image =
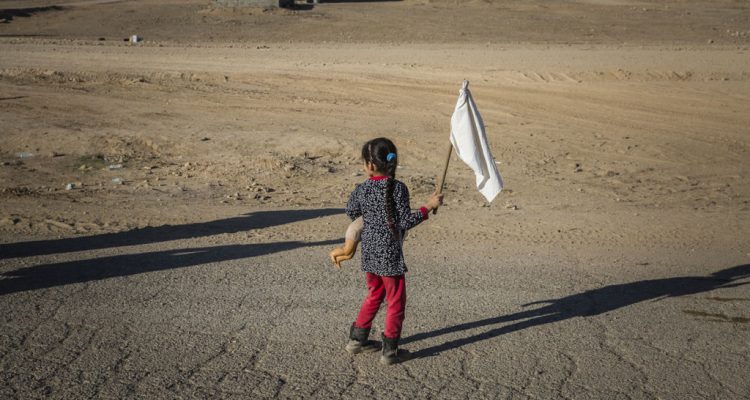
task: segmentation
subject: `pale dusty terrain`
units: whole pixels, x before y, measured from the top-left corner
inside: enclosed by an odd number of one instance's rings
[[[750,398],[750,239],[750,5],[742,1],[431,1],[326,3],[294,10],[223,9],[204,1],[0,1],[0,98],[0,398],[315,398],[735,399]],[[349,356],[342,348],[365,289],[357,258],[338,271],[329,266],[327,251],[340,244],[348,221],[342,211],[349,193],[363,178],[358,148],[369,138],[388,135],[400,149],[399,177],[410,187],[415,208],[432,192],[446,151],[450,117],[462,79],[469,79],[507,189],[489,205],[474,188],[472,173],[455,157],[448,174],[445,207],[411,233],[406,243],[409,296],[403,342],[417,359],[387,369],[378,364],[376,355]],[[132,45],[121,39],[138,33],[146,41]]]

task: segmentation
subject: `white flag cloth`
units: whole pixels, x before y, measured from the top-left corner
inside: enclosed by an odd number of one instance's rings
[[[476,176],[476,184],[479,191],[490,203],[502,189],[503,182],[488,144],[483,122],[468,88],[469,81],[464,80],[451,121],[451,131],[450,140],[457,154],[474,172]]]

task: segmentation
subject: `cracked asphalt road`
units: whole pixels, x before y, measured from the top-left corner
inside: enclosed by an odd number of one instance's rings
[[[554,252],[541,254],[517,247],[495,253],[501,261],[491,262],[465,247],[460,253],[429,242],[421,235],[407,243],[410,265],[407,316],[402,346],[416,355],[412,361],[388,368],[379,365],[376,354],[351,356],[343,350],[348,328],[364,293],[363,276],[354,260],[339,272],[327,265],[326,252],[339,241],[333,227],[343,220],[340,215],[313,217],[291,221],[289,230],[308,230],[330,221],[329,239],[263,243],[263,231],[279,227],[259,227],[258,243],[248,243],[244,233],[224,233],[219,244],[205,237],[123,246],[116,244],[70,253],[48,254],[45,248],[80,242],[80,237],[27,242],[27,255],[0,259],[0,305],[2,312],[0,368],[5,382],[0,391],[4,398],[318,398],[624,398],[746,398],[750,387],[742,372],[749,362],[747,319],[731,319],[746,312],[750,298],[750,264],[708,266],[703,260],[652,259],[652,273],[637,272],[640,278],[602,274],[596,258],[585,263]],[[623,256],[619,270],[629,271],[635,255]],[[373,331],[383,328],[380,314]],[[439,217],[452,218],[447,208]]]

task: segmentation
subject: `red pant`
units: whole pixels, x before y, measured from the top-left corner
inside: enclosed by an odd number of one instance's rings
[[[389,338],[399,338],[401,333],[402,325],[405,315],[406,296],[404,275],[394,276],[381,276],[367,272],[366,275],[366,281],[369,292],[363,303],[356,321],[354,325],[359,328],[371,328],[372,322],[376,315],[384,298],[387,304],[384,335]]]

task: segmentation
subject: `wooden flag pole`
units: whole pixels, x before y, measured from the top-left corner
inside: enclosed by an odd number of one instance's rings
[[[444,169],[437,188],[437,195],[442,193],[448,169],[449,163],[451,158],[453,147],[452,143],[449,141],[449,146],[446,158],[445,160]],[[437,208],[433,209],[433,214],[437,214]]]

